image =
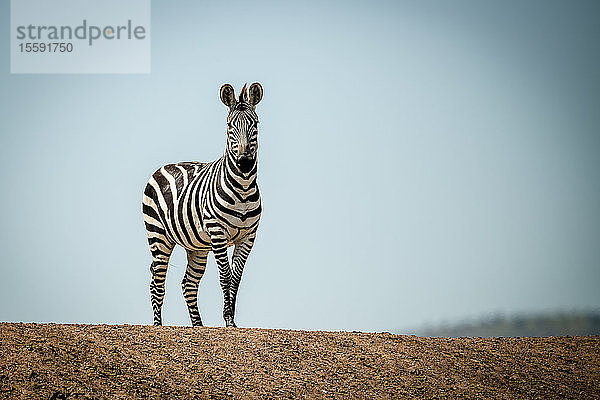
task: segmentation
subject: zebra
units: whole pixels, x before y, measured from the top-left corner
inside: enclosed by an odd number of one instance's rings
[[[255,241],[262,209],[257,179],[258,119],[255,109],[263,96],[262,86],[256,81],[246,90],[245,84],[236,100],[233,86],[225,83],[220,90],[220,99],[229,109],[227,120],[227,145],[223,156],[215,161],[207,163],[197,162],[181,162],[162,166],[151,176],[144,190],[142,210],[150,251],[152,255],[150,293],[155,325],[162,325],[161,310],[165,292],[165,281],[169,259],[175,246],[180,244],[187,252],[187,266],[181,285],[190,316],[192,326],[203,326],[197,303],[199,282],[206,268],[208,254],[212,250],[218,266],[220,284],[223,294],[223,317],[227,327],[236,327],[234,320],[236,298],[244,266]],[[227,248],[234,245],[231,267],[228,259]]]

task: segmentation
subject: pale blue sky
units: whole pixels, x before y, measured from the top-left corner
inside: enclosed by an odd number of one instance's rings
[[[151,172],[164,163],[188,160],[212,161],[224,153],[226,108],[217,99],[220,85],[230,83],[238,90],[246,82],[261,81],[266,95],[258,108],[260,119],[259,181],[264,207],[259,234],[241,283],[236,320],[239,326],[298,329],[400,331],[432,323],[488,314],[600,308],[600,53],[600,6],[594,1],[277,2],[231,2],[215,4],[192,1],[152,2],[152,73],[148,75],[9,75],[9,1],[0,4],[0,124],[1,237],[0,321],[149,324],[153,320],[148,291],[150,258],[140,209],[143,188]],[[180,286],[186,262],[183,251],[177,250],[170,265],[163,316],[165,324],[190,325]],[[213,256],[200,286],[199,306],[205,324],[222,326],[222,299]]]

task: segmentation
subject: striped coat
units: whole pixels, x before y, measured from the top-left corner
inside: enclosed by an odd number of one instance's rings
[[[254,82],[247,91],[245,85],[236,101],[233,89],[229,84],[223,85],[220,91],[221,100],[229,109],[227,120],[227,147],[223,156],[217,160],[209,163],[187,162],[166,165],[158,169],[149,180],[144,191],[142,209],[151,253],[153,260],[150,268],[152,275],[150,290],[155,325],[162,325],[161,311],[165,290],[165,281],[169,258],[176,244],[182,246],[187,252],[187,266],[182,285],[183,292],[193,326],[202,326],[197,304],[198,285],[206,267],[208,252],[213,251],[219,270],[219,278],[224,298],[223,316],[227,326],[235,326],[234,318],[236,298],[244,266],[254,243],[262,209],[257,177],[258,119],[255,109],[263,94],[261,85]],[[233,257],[230,265],[226,249],[234,245]]]

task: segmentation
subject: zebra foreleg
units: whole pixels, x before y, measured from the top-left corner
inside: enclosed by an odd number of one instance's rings
[[[232,314],[232,320],[235,316],[236,299],[244,267],[251,250],[253,246],[256,235],[256,231],[245,237],[243,241],[235,246],[233,254],[232,265],[232,277],[229,291]]]
[[[215,236],[211,235],[212,249],[218,266],[220,283],[223,293],[224,300],[223,315],[224,320],[227,327],[235,327],[231,306],[230,293],[230,286],[232,274],[227,254],[227,241],[224,236]]]
[[[205,271],[207,260],[208,251],[188,251],[187,253],[188,263],[185,275],[182,282],[182,291],[187,304],[192,326],[202,326],[202,322],[197,303],[198,297],[198,284]]]

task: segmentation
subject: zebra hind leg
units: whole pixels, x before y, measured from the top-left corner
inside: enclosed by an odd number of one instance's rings
[[[161,311],[165,293],[165,283],[169,259],[175,245],[164,243],[158,244],[155,242],[150,245],[153,261],[150,268],[152,275],[150,286],[151,301],[154,317],[154,325],[158,326],[162,325],[162,318]]]
[[[202,322],[197,303],[198,297],[198,288],[199,282],[205,271],[208,253],[210,251],[187,251],[187,257],[188,261],[185,275],[182,281],[182,289],[185,300],[187,304],[192,326],[202,326]]]

